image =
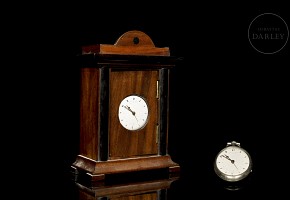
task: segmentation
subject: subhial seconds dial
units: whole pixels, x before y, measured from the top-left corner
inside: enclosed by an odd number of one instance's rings
[[[240,147],[240,143],[238,143],[234,141],[227,143],[227,146],[220,151],[217,155],[214,162],[214,169],[217,175],[222,179],[229,182],[236,182],[241,180],[247,177],[252,170],[252,162],[250,154],[244,149]]]
[[[145,127],[148,121],[149,114],[149,110],[148,105],[144,97],[137,95],[133,94],[124,98],[121,102],[119,106],[118,114],[119,120],[122,126],[126,129],[132,131],[136,131],[141,129]]]

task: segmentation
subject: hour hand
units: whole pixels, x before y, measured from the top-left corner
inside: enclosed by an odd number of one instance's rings
[[[230,156],[224,155],[221,156],[231,161],[232,162],[234,161],[228,157]]]
[[[122,106],[129,111],[134,115],[135,115],[135,112],[131,110],[131,108],[129,106],[125,105],[126,106]]]

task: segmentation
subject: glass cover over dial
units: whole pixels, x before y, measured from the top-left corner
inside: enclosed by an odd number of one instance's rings
[[[119,120],[121,124],[125,129],[133,131],[139,130],[143,128],[144,128],[148,121],[149,113],[148,105],[145,99],[142,97],[138,95],[129,95],[122,100],[119,106],[118,114]]]

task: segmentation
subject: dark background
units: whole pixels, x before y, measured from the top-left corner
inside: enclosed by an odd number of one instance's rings
[[[26,140],[34,145],[27,145],[20,150],[29,149],[30,154],[24,158],[32,158],[33,164],[29,161],[23,166],[36,175],[36,179],[48,178],[56,184],[63,183],[60,188],[65,194],[64,199],[76,199],[71,191],[68,175],[69,168],[78,152],[79,95],[78,69],[74,60],[82,45],[95,44],[114,44],[118,37],[130,30],[141,30],[151,37],[156,47],[169,47],[172,56],[182,57],[183,61],[172,71],[169,143],[169,154],[181,167],[181,180],[172,187],[170,200],[198,196],[210,197],[214,194],[218,197],[233,199],[233,193],[225,190],[216,183],[216,176],[213,170],[213,161],[215,156],[229,141],[236,140],[251,154],[254,164],[250,185],[237,193],[242,198],[251,195],[262,195],[273,194],[282,196],[287,193],[286,186],[289,182],[288,162],[289,106],[289,43],[279,52],[271,55],[260,54],[250,45],[247,34],[249,25],[254,18],[261,13],[270,12],[278,14],[290,25],[288,13],[285,6],[279,3],[271,4],[266,3],[253,5],[252,3],[236,4],[206,3],[202,4],[164,1],[164,3],[135,2],[101,3],[97,1],[93,3],[79,2],[67,5],[33,5],[37,7],[28,17],[18,16],[16,24],[9,25],[16,29],[13,36],[15,44],[10,45],[9,52],[17,52],[10,59],[11,63],[27,61],[25,65],[18,65],[19,74],[9,73],[20,82],[12,88],[17,89],[14,109],[22,113],[15,118],[22,122],[15,127],[28,134],[19,134],[19,144]]]
[[[119,36],[129,30],[140,30],[149,35],[157,47],[170,47],[171,55],[184,58],[182,62],[172,71],[173,77],[171,85],[171,115],[169,138],[169,153],[174,161],[178,162],[181,166],[181,180],[172,187],[170,199],[178,199],[192,195],[203,195],[208,198],[215,193],[216,197],[231,198],[233,194],[223,189],[216,181],[216,176],[213,171],[213,161],[216,153],[230,141],[236,140],[251,154],[253,161],[253,169],[250,185],[237,193],[242,198],[250,195],[273,194],[277,195],[286,193],[283,182],[288,183],[288,168],[285,164],[288,159],[287,141],[289,110],[289,80],[288,76],[289,60],[289,43],[281,51],[272,55],[264,55],[253,49],[248,40],[247,33],[250,22],[258,15],[265,12],[272,12],[278,14],[288,23],[289,19],[282,5],[232,5],[210,4],[198,5],[167,3],[162,6],[134,2],[130,5],[121,4],[117,6],[108,5],[103,7],[93,4],[79,5],[74,14],[74,21],[69,20],[71,29],[62,38],[69,44],[63,48],[72,56],[79,52],[80,46],[90,44],[113,44]],[[65,135],[64,150],[64,169],[71,164],[76,154],[77,146],[78,101],[77,70],[72,69],[76,66],[64,63],[67,69],[62,94],[62,114],[65,119],[60,126],[64,129],[59,133]]]

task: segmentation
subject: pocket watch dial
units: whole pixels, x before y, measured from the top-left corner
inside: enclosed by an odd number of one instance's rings
[[[148,121],[149,112],[148,107],[146,100],[142,97],[137,95],[131,95],[126,97],[120,102],[118,113],[119,120],[122,126],[128,130],[135,131],[144,128]]]
[[[236,145],[230,145],[220,151],[216,157],[215,162],[215,171],[219,177],[227,181],[238,181],[243,179],[251,172],[252,164],[251,158],[248,152],[244,149]]]

